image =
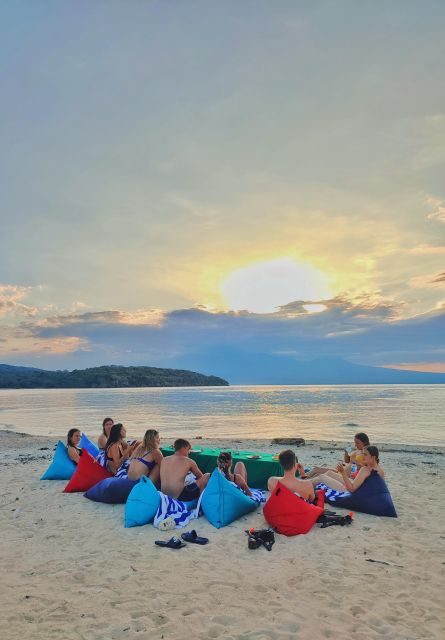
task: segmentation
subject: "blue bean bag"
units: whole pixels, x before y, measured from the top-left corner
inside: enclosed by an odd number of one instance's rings
[[[39,478],[42,480],[70,480],[76,469],[76,464],[69,458],[67,448],[63,442],[59,441],[56,447],[52,462],[44,474]]]
[[[201,506],[205,516],[214,527],[219,528],[226,526],[235,520],[248,513],[256,509],[258,502],[248,496],[242,491],[231,483],[220,473],[218,469],[215,469],[212,474],[206,487],[202,495]]]
[[[152,522],[160,504],[160,495],[153,483],[148,477],[144,476],[134,485],[127,499],[125,513],[125,527],[128,528],[136,526],[141,526]]]
[[[107,478],[90,488],[84,495],[87,498],[94,501],[110,504],[125,504],[129,495],[136,483],[136,481],[130,480],[127,478]]]
[[[335,491],[331,496],[329,490],[326,494],[326,501],[333,505],[347,509],[374,515],[390,517],[397,517],[397,515],[389,490],[385,481],[381,478],[377,472],[373,472],[356,491],[343,497],[335,498]]]
[[[100,450],[83,432],[81,438],[79,445],[80,448],[84,449],[94,458],[96,458],[100,451]]]

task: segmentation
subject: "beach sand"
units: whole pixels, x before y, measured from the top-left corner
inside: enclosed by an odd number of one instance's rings
[[[99,504],[86,500],[82,494],[63,494],[64,481],[39,481],[51,458],[55,439],[0,432],[2,450],[0,521],[2,570],[0,574],[0,622],[3,636],[9,640],[42,638],[62,640],[135,639],[139,640],[196,638],[271,639],[341,639],[435,640],[444,639],[444,582],[445,513],[443,507],[445,455],[441,449],[383,446],[381,459],[398,513],[398,520],[358,514],[350,527],[313,528],[307,535],[290,538],[277,535],[274,550],[248,550],[245,528],[266,526],[260,510],[218,531],[202,517],[184,529],[194,529],[211,540],[207,546],[189,545],[179,551],[155,547],[154,539],[168,539],[173,532],[158,532],[151,525],[129,529],[123,527],[124,506]],[[335,464],[345,443],[311,443],[297,451],[305,467],[324,462]],[[279,452],[281,447],[262,441],[236,442],[235,447]],[[199,443],[217,447],[217,441],[203,440]]]

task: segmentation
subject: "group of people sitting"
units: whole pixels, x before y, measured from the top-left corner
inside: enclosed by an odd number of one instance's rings
[[[181,501],[191,501],[198,498],[207,484],[211,474],[202,472],[195,461],[188,457],[192,446],[188,440],[180,438],[175,441],[173,455],[164,457],[160,449],[160,437],[158,431],[153,429],[147,430],[142,441],[126,441],[126,428],[120,423],[114,423],[113,418],[105,418],[98,441],[100,452],[97,460],[110,472],[117,477],[126,477],[137,482],[142,476],[147,476],[163,493]],[[284,472],[282,477],[270,477],[268,481],[268,491],[273,491],[279,481],[302,499],[312,502],[315,498],[315,487],[321,483],[333,489],[352,493],[358,489],[372,473],[378,473],[383,479],[384,471],[379,462],[379,453],[377,447],[370,445],[368,436],[364,433],[357,433],[354,438],[354,450],[344,450],[344,462],[337,464],[336,468],[322,467],[314,467],[308,474],[292,450],[285,450],[279,454],[279,461]],[[248,485],[247,471],[243,462],[237,461],[233,469],[233,460],[230,452],[222,450],[217,459],[217,468],[227,479],[248,495],[253,495]],[[77,465],[82,451],[79,447],[81,432],[77,429],[70,429],[67,436],[67,448],[70,459]]]

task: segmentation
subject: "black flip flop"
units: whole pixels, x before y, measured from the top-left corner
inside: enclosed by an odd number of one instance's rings
[[[192,530],[192,531],[181,534],[181,537],[184,541],[196,544],[203,545],[207,544],[209,541],[209,539],[204,537],[199,537],[197,534],[196,530]]]
[[[176,537],[172,537],[169,541],[156,540],[155,543],[157,546],[175,549],[178,549],[186,546],[180,539]]]

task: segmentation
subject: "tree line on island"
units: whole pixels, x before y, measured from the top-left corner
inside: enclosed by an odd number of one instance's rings
[[[217,376],[209,376],[188,370],[135,366],[128,367],[111,365],[70,371],[65,370],[51,371],[40,369],[7,365],[0,365],[0,388],[92,388],[162,387],[209,386],[226,386],[230,383]]]

